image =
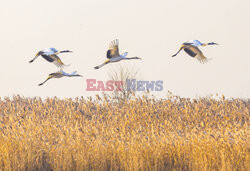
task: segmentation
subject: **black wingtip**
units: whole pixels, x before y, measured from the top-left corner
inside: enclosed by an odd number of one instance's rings
[[[34,60],[30,60],[29,63],[32,63],[33,61]]]
[[[95,69],[99,69],[99,67],[97,66],[95,67],[93,68]]]

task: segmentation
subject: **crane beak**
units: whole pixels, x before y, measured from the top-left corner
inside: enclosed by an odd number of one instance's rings
[[[64,50],[66,51],[61,51],[63,52],[72,53],[74,51],[68,50]]]
[[[185,43],[182,44],[184,45],[192,45],[192,43],[185,42]]]
[[[218,43],[212,42],[210,43],[207,44],[209,45],[220,45]]]
[[[73,51],[68,50],[65,50],[57,52],[58,53],[72,53]]]

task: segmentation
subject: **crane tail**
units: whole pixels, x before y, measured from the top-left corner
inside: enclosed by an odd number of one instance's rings
[[[57,61],[56,59],[53,63],[55,65],[59,68],[62,69],[65,67],[68,67],[72,65],[70,64],[65,65],[62,61],[61,63],[61,60]]]
[[[204,64],[210,61],[211,60],[213,59],[211,58],[206,58],[205,56],[201,56],[196,59],[201,63]]]

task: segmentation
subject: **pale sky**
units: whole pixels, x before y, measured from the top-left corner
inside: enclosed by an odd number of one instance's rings
[[[18,94],[28,97],[38,96],[45,97],[64,97],[89,96],[96,93],[86,91],[86,79],[94,79],[106,81],[108,72],[120,65],[136,67],[139,71],[140,79],[147,81],[163,80],[164,91],[154,94],[163,98],[168,90],[174,94],[184,97],[190,97],[205,96],[218,93],[233,98],[239,97],[250,98],[250,81],[249,77],[250,69],[250,56],[248,51],[250,47],[250,0],[242,0],[153,0],[64,0],[11,0],[1,2],[0,11],[0,44],[1,54],[0,73],[1,71],[0,97]],[[54,79],[49,81],[41,87],[36,86],[46,79],[49,74],[58,70],[55,66],[40,58],[31,64],[28,63],[38,51],[50,47],[54,47],[59,50],[71,49],[75,53],[59,55],[63,62],[72,65],[64,70],[70,72],[76,70],[85,77],[81,78],[68,78]],[[170,57],[179,50],[181,43],[195,38],[203,42],[218,42],[219,46],[202,47],[201,49],[206,57],[213,59],[206,64],[200,64],[197,60],[189,57],[184,51],[174,58]],[[98,70],[94,70],[93,67],[102,63],[106,58],[106,52],[110,42],[116,38],[120,39],[120,52],[129,52],[128,56],[141,56],[142,61],[133,60],[110,64]]]

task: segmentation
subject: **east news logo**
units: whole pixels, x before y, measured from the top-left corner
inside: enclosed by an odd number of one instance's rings
[[[163,91],[163,80],[153,81],[138,81],[135,79],[127,79],[126,82],[122,81],[115,81],[111,80],[104,82],[106,81],[98,81],[95,79],[87,79],[86,82],[87,82],[87,86],[86,91],[123,91],[124,89],[128,91]]]

